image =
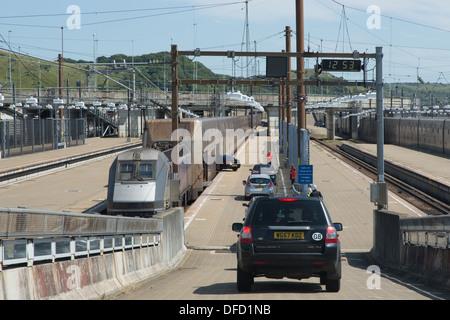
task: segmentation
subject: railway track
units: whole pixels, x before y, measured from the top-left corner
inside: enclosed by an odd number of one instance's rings
[[[385,173],[385,180],[388,184],[388,187],[390,191],[395,193],[407,201],[411,203],[429,215],[445,215],[450,214],[450,205],[438,199],[433,195],[423,191],[416,187],[390,174]],[[362,172],[366,175],[375,180],[377,176],[377,167],[345,151],[342,147],[342,145],[328,144],[322,141],[312,138],[311,140],[319,145],[334,155],[338,157]],[[416,173],[410,172],[409,175],[416,175]],[[405,169],[402,167],[403,174],[405,174]],[[364,153],[360,149],[359,152]]]

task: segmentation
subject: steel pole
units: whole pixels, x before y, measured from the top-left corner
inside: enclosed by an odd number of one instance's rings
[[[305,85],[303,82],[297,86],[297,150],[297,165],[306,164],[304,163],[306,159],[302,159],[302,155],[305,154],[308,147],[307,143],[301,138],[302,129],[306,131],[306,94]],[[297,80],[304,81],[305,77],[304,60],[303,53],[304,55],[304,9],[303,0],[296,0],[296,25],[297,35],[296,39],[297,43]],[[301,192],[305,192],[306,185],[301,185]]]
[[[303,0],[296,0],[296,23],[297,35],[296,39],[297,43],[297,79],[303,81],[305,78],[304,59],[303,55],[304,51],[304,9]],[[300,84],[302,85],[297,86],[298,116],[298,122],[297,124],[298,130],[299,133],[301,129],[306,129],[306,114],[305,110],[306,102],[306,95],[305,84]]]
[[[382,47],[376,47],[376,99],[377,107],[376,105],[377,113],[377,206],[378,210],[386,208],[387,210],[388,202],[388,190],[387,185],[384,181],[384,134],[384,125],[383,102],[383,83],[382,60],[383,58]]]
[[[376,47],[376,83],[377,123],[377,181],[380,182],[384,182],[384,127],[383,104],[383,84],[382,61],[383,55],[382,51],[382,47]]]
[[[177,132],[178,126],[178,45],[172,45],[171,50],[171,54],[172,60],[171,65],[172,71],[171,69],[172,75],[172,111],[172,133]],[[173,159],[173,165],[173,169],[174,176],[177,180],[179,171],[178,163],[176,159]],[[175,148],[177,156],[179,156],[178,143],[178,136],[177,141],[173,142],[173,148]]]

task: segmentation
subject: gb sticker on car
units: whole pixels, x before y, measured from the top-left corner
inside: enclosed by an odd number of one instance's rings
[[[321,241],[323,237],[323,235],[321,233],[317,232],[312,235],[312,239],[316,241]]]

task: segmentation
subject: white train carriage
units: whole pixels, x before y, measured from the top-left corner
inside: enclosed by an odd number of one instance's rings
[[[165,210],[173,205],[186,205],[190,201],[195,200],[216,174],[216,162],[206,163],[204,160],[204,150],[209,143],[208,139],[202,139],[207,130],[213,129],[225,137],[228,129],[241,129],[245,131],[250,128],[250,117],[246,116],[237,117],[192,119],[182,119],[179,124],[179,128],[184,130],[190,137],[188,150],[183,150],[176,161],[178,168],[178,174],[175,178],[172,168],[175,163],[172,158],[173,152],[171,148],[172,138],[172,123],[170,119],[150,120],[146,122],[142,148],[131,150],[119,154],[110,168],[107,201],[107,214],[114,215],[141,216],[149,216]],[[221,145],[222,149],[216,148],[211,154],[218,155],[226,151],[234,153],[243,141],[235,141],[233,137],[233,143],[227,145],[226,141]],[[164,153],[154,148],[159,147]]]
[[[179,185],[179,201],[184,204],[196,199],[203,190],[217,174],[216,167],[216,163],[207,163],[203,161],[205,157],[205,150],[211,142],[205,138],[205,131],[212,129],[217,130],[225,139],[227,130],[233,130],[242,129],[244,132],[251,128],[251,121],[250,116],[239,116],[235,117],[206,118],[194,119],[181,119],[178,125],[178,129],[183,129],[190,135],[189,148],[184,148],[182,152],[187,151],[187,154],[180,155],[178,179]],[[143,147],[151,147],[161,143],[167,145],[172,142],[172,119],[147,120],[143,141]],[[234,154],[239,146],[245,141],[224,141],[220,148],[209,153],[218,155],[227,152]],[[254,123],[261,119],[260,115],[254,115]],[[170,160],[176,161],[169,156]]]

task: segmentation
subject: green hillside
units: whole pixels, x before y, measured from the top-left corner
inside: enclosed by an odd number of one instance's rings
[[[97,58],[97,63],[112,63],[123,64],[123,60],[129,64],[134,63],[146,63],[145,65],[139,64],[135,67],[145,76],[136,75],[136,86],[137,90],[147,89],[156,90],[145,78],[149,79],[153,84],[163,90],[165,83],[170,91],[171,76],[170,63],[171,57],[170,52],[161,52],[132,57],[122,54],[117,54],[110,57],[101,56]],[[21,88],[38,88],[40,78],[41,88],[49,88],[58,87],[58,61],[46,61],[15,53],[11,56],[11,75],[17,89]],[[422,104],[436,104],[440,102],[444,104],[450,104],[450,84],[437,83],[433,84],[427,83],[423,84],[418,83],[403,83],[385,84],[384,91],[384,97],[403,97],[412,99],[416,95],[422,100]],[[75,87],[79,84],[82,88],[87,86],[87,66],[79,63],[88,63],[93,61],[76,61],[65,57],[63,73],[64,86]],[[196,73],[198,79],[225,79],[230,77],[224,75],[216,74],[199,62],[194,63],[189,57],[180,56],[179,75],[180,79],[194,79],[195,66],[197,69]],[[360,93],[367,90],[361,87],[340,87],[328,86],[323,88],[317,87],[307,87],[307,93],[313,95],[322,93],[331,96],[337,96]],[[9,52],[0,51],[0,89],[9,87]],[[109,72],[108,76],[126,85],[132,82],[132,72]],[[206,92],[223,92],[229,89],[225,86],[199,85],[194,90]],[[105,77],[97,74],[97,85],[100,89],[106,86],[110,89],[122,88],[112,81],[106,81]],[[253,88],[253,93],[278,93],[278,87],[267,86],[263,87]],[[325,73],[320,76],[322,81],[342,79]],[[195,87],[191,85],[180,87],[181,91],[191,91]],[[306,70],[307,78],[314,79],[314,70]],[[292,78],[296,79],[296,73],[292,71]],[[99,71],[107,67],[97,67]],[[245,88],[249,93],[251,88]],[[113,69],[112,65],[107,68]]]
[[[21,54],[13,53],[11,56],[11,77],[17,89],[21,88],[39,88],[39,80],[42,88],[51,87],[58,87],[58,71],[59,69],[57,61],[56,62],[41,60]],[[9,88],[10,84],[9,69],[9,53],[4,51],[0,51],[0,88]],[[63,75],[64,79],[69,79],[69,86],[76,86],[76,82],[79,81],[86,82],[86,76],[84,71],[77,70],[78,66],[73,64],[68,64],[66,68],[64,68]]]

